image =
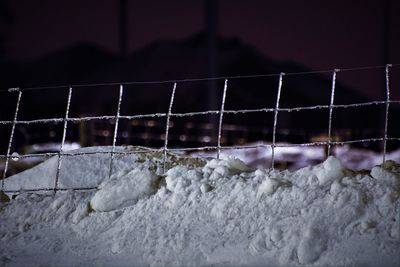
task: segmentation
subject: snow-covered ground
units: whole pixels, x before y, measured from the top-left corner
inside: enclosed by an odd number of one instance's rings
[[[0,265],[5,266],[130,266],[138,265],[207,266],[293,266],[301,265],[326,266],[400,266],[400,165],[388,160],[384,168],[377,166],[368,171],[357,172],[349,170],[336,157],[331,157],[319,165],[306,167],[293,172],[250,167],[240,159],[229,157],[219,160],[181,157],[170,155],[166,174],[162,174],[162,153],[149,152],[129,155],[116,155],[114,161],[114,174],[108,179],[110,155],[101,154],[64,157],[60,174],[60,187],[99,187],[92,191],[79,191],[22,193],[0,208]],[[29,170],[6,179],[5,188],[9,190],[53,187],[58,158],[54,157]],[[77,151],[97,151],[110,149],[109,148],[83,148]],[[133,149],[128,147],[118,147],[117,151]]]
[[[325,153],[324,146],[309,146],[301,147],[279,147],[275,148],[275,164],[277,164],[279,169],[286,168],[293,171],[307,166],[314,165],[323,161],[326,157]],[[382,153],[376,152],[371,150],[356,148],[346,145],[339,146],[333,146],[332,151],[333,155],[342,161],[343,165],[347,168],[355,170],[370,169],[377,165],[382,163]],[[242,160],[248,165],[254,168],[270,168],[272,152],[270,147],[257,147],[259,148],[233,149],[223,149],[221,152],[221,158],[232,156],[240,158]],[[400,150],[396,150],[386,154],[386,159],[398,161],[400,160]],[[209,157],[216,157],[216,152],[196,152],[191,154],[192,156]],[[270,145],[269,143],[260,142],[248,144],[251,145]],[[277,145],[287,145],[286,143],[280,143]]]

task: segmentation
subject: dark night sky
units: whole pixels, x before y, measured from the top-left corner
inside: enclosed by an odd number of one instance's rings
[[[400,1],[391,0],[390,36],[388,44],[389,62],[384,61],[384,1],[377,0],[373,1],[323,1],[319,0],[303,1],[254,1],[219,1],[218,30],[221,35],[231,37],[238,37],[245,43],[253,46],[269,58],[286,61],[295,61],[313,70],[375,65],[400,62],[400,33],[400,18],[395,12],[400,10]],[[10,29],[6,51],[6,57],[13,61],[22,61],[31,60],[78,43],[86,42],[93,43],[109,51],[118,53],[118,14],[117,1],[79,0],[44,1],[14,0],[9,2],[15,21]],[[187,1],[181,0],[159,1],[128,1],[129,53],[158,40],[174,40],[183,38],[201,30],[204,24],[203,1],[197,0]],[[340,81],[361,91],[365,88],[381,88],[382,77],[378,75],[365,80],[342,76]],[[365,94],[374,97],[382,93],[369,89]]]

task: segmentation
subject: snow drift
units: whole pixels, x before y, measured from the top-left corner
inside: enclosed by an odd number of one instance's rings
[[[400,165],[392,161],[386,161],[385,168],[378,166],[367,172],[357,172],[346,169],[338,159],[331,157],[321,164],[292,172],[266,169],[252,169],[237,158],[211,159],[186,158],[170,155],[168,163],[168,172],[160,174],[161,153],[142,153],[126,156],[116,155],[114,160],[116,172],[108,179],[109,162],[105,158],[102,164],[100,155],[86,155],[78,160],[73,157],[64,157],[62,166],[66,169],[60,177],[63,186],[95,186],[99,189],[92,192],[71,191],[52,193],[21,193],[0,210],[0,263],[5,266],[32,265],[114,265],[122,266],[143,265],[208,265],[229,266],[233,265],[288,266],[298,265],[333,266],[399,266],[400,236]],[[51,169],[57,168],[57,160],[53,158],[32,169],[5,180],[7,188],[40,187],[51,182],[54,177]],[[103,150],[106,148],[89,148],[93,150]]]

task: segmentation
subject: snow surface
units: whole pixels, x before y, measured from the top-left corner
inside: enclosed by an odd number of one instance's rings
[[[66,188],[96,186],[97,190],[86,192],[78,191],[29,193],[23,192],[0,208],[0,265],[5,266],[126,266],[158,265],[189,266],[199,265],[217,266],[400,266],[400,165],[388,160],[384,168],[377,166],[370,171],[357,172],[347,169],[343,163],[332,156],[320,165],[303,168],[293,172],[287,170],[253,169],[237,158],[229,157],[221,160],[211,159],[187,158],[170,155],[166,174],[162,174],[162,153],[148,153],[114,156],[114,173],[108,178],[110,155],[88,155],[76,157],[64,157],[60,177],[60,185]],[[6,189],[50,187],[54,185],[54,177],[57,167],[57,156],[31,169],[5,180]],[[105,151],[110,147],[82,148],[77,151]],[[118,147],[116,151],[132,149],[128,147]]]
[[[317,164],[321,162],[325,159],[325,146],[289,147],[275,147],[275,164],[280,164],[284,167],[292,171],[308,166]],[[382,154],[371,150],[356,148],[346,145],[342,145],[338,146],[333,146],[330,151],[341,161],[344,167],[355,170],[370,169],[377,165],[382,163]],[[256,148],[226,149],[221,150],[221,158],[225,158],[232,156],[239,158],[245,162],[249,166],[256,168],[270,168],[271,162],[272,151],[270,147],[260,147]],[[400,150],[396,150],[386,154],[386,159],[400,161]],[[216,152],[202,152],[194,152],[190,155],[201,157],[216,157]],[[248,144],[251,145],[263,145],[270,146],[270,143],[260,142]],[[289,145],[286,143],[277,143],[277,145]]]

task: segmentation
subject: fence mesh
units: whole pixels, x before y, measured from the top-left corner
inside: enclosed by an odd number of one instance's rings
[[[74,156],[100,154],[110,154],[109,177],[113,174],[113,161],[115,155],[154,152],[163,152],[162,169],[166,172],[166,164],[169,152],[214,151],[219,159],[221,150],[230,149],[268,148],[272,151],[271,168],[275,168],[275,147],[292,147],[325,146],[327,150],[327,155],[330,155],[332,146],[350,144],[372,142],[382,142],[382,164],[386,163],[387,141],[400,141],[400,137],[388,137],[389,112],[391,104],[400,103],[400,100],[390,100],[390,68],[400,64],[386,64],[388,65],[347,69],[338,69],[323,71],[292,73],[287,73],[226,77],[164,81],[111,83],[105,85],[119,86],[119,93],[116,116],[109,116],[69,117],[73,88],[84,86],[96,87],[106,84],[94,84],[48,87],[14,88],[7,89],[9,94],[18,94],[13,121],[1,120],[0,125],[11,125],[11,129],[6,154],[0,155],[0,159],[4,159],[4,168],[1,181],[1,191],[10,192],[17,192],[19,191],[5,191],[5,183],[9,167],[10,159],[41,157],[47,158],[57,156],[57,169],[53,188],[38,188],[24,191],[39,191],[80,190],[88,190],[95,189],[94,187],[82,188],[59,188],[59,179],[63,158]],[[356,108],[381,105],[385,106],[385,115],[383,136],[379,137],[340,141],[332,140],[332,122],[334,118],[334,111],[338,109]],[[343,71],[374,69],[385,69],[385,79],[386,99],[381,101],[373,101],[360,103],[340,104],[334,104],[336,79],[338,74]],[[277,125],[279,112],[298,112],[305,110],[327,110],[329,115],[328,119],[327,140],[314,142],[280,144],[276,142]],[[224,114],[232,114],[269,113],[273,113],[272,138],[272,144],[238,145],[222,146],[221,142]],[[332,73],[332,79],[330,97],[330,103],[326,105],[303,106],[290,108],[280,108],[281,93],[284,89],[284,77],[288,75],[304,75],[312,73]],[[228,91],[229,80],[241,78],[278,77],[278,87],[275,108],[225,110],[225,102]],[[214,115],[219,115],[217,138],[217,145],[211,146],[174,148],[168,147],[170,121],[173,116],[177,118]],[[158,113],[121,116],[120,112],[123,99],[124,85],[130,84],[172,84],[172,91],[168,109],[166,113]],[[64,151],[67,130],[70,122],[85,122],[94,120],[115,120],[111,151],[73,152]],[[120,120],[130,120],[150,118],[165,118],[166,122],[164,141],[164,146],[158,149],[146,147],[139,148],[129,151],[116,151],[116,146]],[[186,82],[207,81],[210,80],[225,80],[220,109],[182,113],[173,113],[173,107],[176,90],[179,90],[179,84]],[[17,155],[11,153],[16,125],[45,124],[63,124],[62,135],[59,152]],[[64,118],[58,118],[27,120],[17,120],[22,96],[25,90],[37,90],[50,88],[69,88],[68,93]]]

